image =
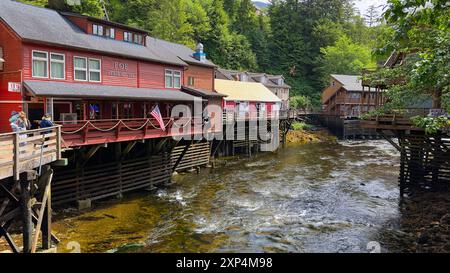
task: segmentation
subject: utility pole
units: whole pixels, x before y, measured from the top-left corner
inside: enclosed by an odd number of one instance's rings
[[[108,12],[106,8],[106,5],[104,0],[100,0],[101,5],[102,3],[102,7],[104,14],[104,19],[108,20],[109,22],[109,17]]]

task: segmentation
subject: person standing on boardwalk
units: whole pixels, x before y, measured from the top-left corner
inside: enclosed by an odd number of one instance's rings
[[[18,125],[19,113],[15,111],[12,111],[11,114],[11,116],[9,120],[11,128],[13,132],[19,132],[20,130],[19,126]]]
[[[53,127],[54,125],[54,124],[51,119],[51,116],[48,114],[47,114],[43,116],[41,121],[39,125],[41,129],[42,128],[46,128]]]
[[[19,111],[19,117],[17,121],[17,122],[18,127],[19,125],[20,131],[24,131],[28,130],[31,126],[30,121],[29,121],[25,112],[21,111],[20,113]]]

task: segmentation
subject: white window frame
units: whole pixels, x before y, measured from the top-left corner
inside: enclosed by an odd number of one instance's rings
[[[33,78],[37,78],[48,79],[49,77],[49,56],[48,52],[44,51],[34,50],[32,50],[32,76]],[[33,66],[34,66],[33,64],[35,60],[40,61],[45,61],[46,63],[47,68],[46,71],[47,71],[46,76],[35,76],[34,73],[35,72]],[[46,58],[45,59],[40,57],[36,57],[35,58],[34,53],[42,53],[46,54]]]
[[[177,89],[181,88],[182,84],[182,73],[180,70],[166,69],[165,70],[164,76],[165,88],[172,88]],[[172,85],[170,86],[167,85],[166,81],[166,77],[169,77],[167,76],[171,77],[171,81]],[[177,78],[179,77],[179,86],[175,86],[175,78]],[[179,74],[179,76],[174,76],[176,75],[174,74]]]
[[[182,82],[181,83],[182,77],[182,72],[178,70],[173,70],[173,88],[177,88],[177,89],[181,88]],[[179,85],[177,86],[175,86],[175,78],[179,78]],[[179,75],[176,75],[177,74]]]
[[[60,53],[50,52],[50,59],[49,57],[50,63],[49,61],[50,65],[49,73],[50,79],[59,80],[66,80],[66,61],[65,54]],[[52,67],[52,63],[59,63],[63,64],[63,78],[58,78],[52,77],[52,73],[51,71]],[[59,60],[52,61],[52,55],[58,55],[63,57],[63,61]]]
[[[73,58],[73,64],[74,72],[73,77],[74,81],[87,82],[89,79],[89,64],[88,59],[87,57],[75,56]],[[77,58],[81,59],[85,59],[86,61],[86,68],[84,69],[76,68],[75,63],[75,59],[77,59]],[[86,74],[86,80],[76,79],[76,71],[84,71]]]
[[[133,34],[132,32],[124,31],[123,38],[124,41],[131,43],[133,43]]]
[[[138,34],[134,34],[133,37],[133,43],[138,44],[142,44],[143,37],[141,36],[143,35]]]
[[[188,79],[188,86],[194,86],[195,84],[195,77],[191,76],[189,76]]]
[[[114,39],[115,39],[115,28],[109,28],[110,33],[109,38]]]
[[[173,77],[173,70],[169,69],[165,69],[164,78],[165,88],[173,88],[174,84]],[[169,87],[167,84],[166,77],[171,77],[171,84]],[[167,74],[171,73],[170,74],[170,75]]]
[[[105,32],[105,27],[102,25],[96,24],[91,25],[93,26],[93,27],[92,31],[94,35],[99,36],[104,36]],[[101,34],[99,33],[100,31],[101,29]]]
[[[88,78],[89,82],[93,82],[100,83],[102,82],[102,64],[101,59],[91,58],[89,58],[88,61],[87,65],[88,73]],[[90,75],[91,71],[94,72],[98,72],[100,76],[99,77],[99,81],[91,80],[91,76]],[[91,59],[93,61],[98,61],[99,63],[99,69],[91,69],[90,67],[90,63]]]

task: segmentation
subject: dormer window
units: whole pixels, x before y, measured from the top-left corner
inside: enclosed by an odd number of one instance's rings
[[[113,39],[115,39],[115,29],[101,25],[95,24],[93,24],[93,28],[92,33],[94,35],[101,36]]]
[[[99,36],[103,36],[104,34],[104,27],[100,25],[94,24],[93,25],[93,34]]]
[[[112,39],[115,39],[115,29],[113,28],[107,28],[106,31],[106,37],[108,37]]]
[[[129,42],[133,42],[133,34],[130,32],[124,32],[124,36],[123,37],[124,41]]]
[[[134,34],[134,43],[138,44],[142,44],[143,37],[141,36],[143,35]]]
[[[284,82],[282,78],[278,79],[278,85],[284,85]]]

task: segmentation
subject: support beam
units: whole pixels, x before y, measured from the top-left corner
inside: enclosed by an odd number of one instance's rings
[[[402,148],[390,138],[389,138],[381,129],[378,133],[386,140],[394,147],[400,152],[402,152]]]
[[[20,174],[21,198],[20,197],[21,211],[22,226],[23,240],[23,253],[31,253],[32,241],[33,226],[32,219],[32,211],[30,191],[31,189],[31,180],[32,182],[31,176],[29,172],[24,173]]]
[[[137,143],[137,141],[131,141],[133,142],[129,142],[125,148],[122,153],[122,157],[126,157],[135,146]]]
[[[172,169],[173,172],[177,169],[184,156],[190,147],[193,143],[193,140],[187,144],[177,160]]]
[[[83,166],[85,166],[89,160],[90,159],[95,155],[100,148],[108,147],[107,146],[106,142],[105,144],[100,144],[92,146],[91,146],[90,150],[86,153],[83,153],[82,151],[82,156],[84,161],[82,165]]]

